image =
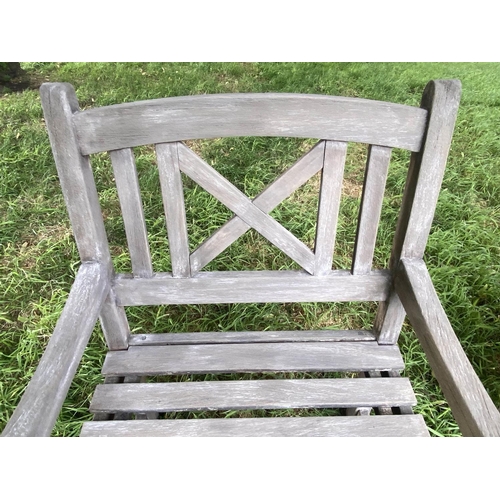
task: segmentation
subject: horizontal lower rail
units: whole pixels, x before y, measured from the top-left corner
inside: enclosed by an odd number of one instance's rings
[[[134,334],[130,336],[129,342],[129,346],[154,345],[201,344],[222,344],[262,342],[264,343],[293,342],[364,341],[376,340],[376,336],[373,332],[366,330],[317,330],[307,331],[265,331],[233,332],[201,332],[179,333],[147,334]]]
[[[327,417],[252,418],[168,420],[153,420],[88,422],[83,424],[81,436],[88,437],[108,436],[113,437],[285,437],[429,437],[425,423],[421,415],[391,415],[389,416]]]
[[[107,354],[102,371],[103,375],[159,375],[193,373],[247,373],[251,372],[300,371],[309,372],[320,371],[331,372],[338,371],[403,370],[404,364],[398,346],[382,346],[373,341],[367,342],[327,342],[243,344],[198,345],[145,346],[132,346],[126,351],[112,351]]]
[[[416,399],[409,380],[405,378],[378,378],[374,379],[350,378],[328,379],[291,379],[193,382],[142,384],[113,384],[99,385],[96,389],[90,408],[92,412],[116,413],[121,412],[162,412],[185,411],[267,409],[310,408],[344,408],[362,406],[391,406],[416,405]]]
[[[387,299],[390,281],[389,271],[375,271],[366,275],[353,275],[348,271],[335,271],[323,276],[313,276],[304,271],[274,271],[238,272],[202,272],[191,278],[174,278],[168,273],[159,273],[151,278],[134,278],[129,275],[118,275],[114,282],[114,286],[119,306],[178,304],[242,303],[270,302],[274,303],[289,302],[319,302],[380,301]]]

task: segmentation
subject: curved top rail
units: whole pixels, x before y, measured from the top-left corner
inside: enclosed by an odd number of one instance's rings
[[[252,94],[227,94],[201,95],[181,97],[174,97],[120,104],[86,110],[76,113],[73,118],[81,152],[85,155],[93,153],[143,145],[184,140],[242,136],[267,136],[298,137],[359,142],[419,151],[421,146],[427,119],[427,111],[417,107],[372,100],[309,94],[282,94],[278,93]]]

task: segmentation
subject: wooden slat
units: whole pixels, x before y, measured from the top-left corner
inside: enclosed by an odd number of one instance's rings
[[[310,342],[302,343],[231,344],[205,345],[134,346],[125,351],[114,351],[107,354],[102,371],[103,375],[150,375],[196,373],[235,373],[281,371],[334,371],[403,370],[404,364],[397,346],[380,346],[375,342]]]
[[[189,248],[182,181],[179,166],[178,143],[172,143],[170,144],[156,144],[156,150],[161,187],[166,219],[172,267],[172,273],[174,277],[190,277]]]
[[[142,145],[184,140],[236,136],[271,136],[298,137],[360,142],[419,151],[421,144],[427,113],[419,108],[384,102],[342,97],[292,94],[250,94],[235,93],[231,94],[203,95],[171,98],[122,104],[83,111],[76,116],[74,121],[77,128],[82,153],[87,154]]]
[[[106,265],[99,263],[83,263],[79,270],[62,313],[36,370],[13,415],[3,431],[2,436],[48,436],[53,428],[98,317],[100,308],[109,290],[109,280]]]
[[[298,342],[367,341],[377,339],[372,332],[364,330],[348,330],[344,331],[326,330],[316,330],[314,331],[261,331],[239,332],[202,332],[180,333],[137,334],[131,335],[129,343],[131,346],[150,345],[200,344],[222,344],[264,342]]]
[[[91,412],[155,412],[262,409],[311,408],[336,408],[366,406],[380,406],[415,405],[416,401],[409,379],[398,378],[361,379],[345,378],[330,379],[246,380],[242,381],[190,382],[143,384],[127,384],[101,385],[97,386],[90,407]]]
[[[257,231],[305,269],[312,274],[314,270],[314,255],[309,248],[269,215],[255,206],[251,200],[247,197],[224,177],[183,144],[179,144],[178,148],[180,169],[193,180],[206,190],[237,215],[247,224]]]
[[[500,436],[500,414],[476,374],[461,345],[449,321],[436,293],[424,262],[420,259],[403,259],[395,279],[396,289],[401,298],[411,323],[428,359],[433,372],[448,402],[463,435],[468,436]]]
[[[166,273],[158,273],[152,278],[130,278],[120,275],[114,280],[114,288],[120,306],[144,305],[179,304],[240,303],[268,302],[272,303],[289,302],[370,301],[386,300],[391,277],[387,271],[374,271],[368,275],[353,276],[349,271],[332,271],[326,276],[312,276],[303,271],[236,271],[234,272],[202,272],[187,280],[177,279]]]
[[[330,417],[251,418],[170,420],[109,422],[88,422],[83,424],[81,436],[88,437],[106,436],[125,437],[130,436],[153,437],[157,436],[170,437],[320,437],[426,437],[430,436],[421,415]]]
[[[140,277],[151,277],[153,272],[141,197],[139,183],[133,153],[131,149],[110,151],[110,156],[113,168],[124,224],[131,260],[133,275]]]
[[[321,141],[282,174],[256,197],[253,200],[254,205],[264,212],[268,213],[294,192],[315,174],[320,171],[323,165],[325,142]],[[196,273],[245,233],[251,227],[237,216],[234,216],[193,252],[190,257],[192,274]]]
[[[434,80],[427,85],[422,98],[421,107],[429,111],[429,119],[424,143],[421,152],[412,154],[391,254],[389,268],[394,271],[400,258],[422,258],[430,230],[442,181],[458,109],[461,91],[461,83],[457,80]],[[396,343],[405,317],[404,309],[396,293],[391,292],[388,303],[380,305],[375,324],[380,344]]]
[[[322,276],[330,272],[332,267],[333,255],[341,196],[345,160],[347,149],[347,143],[339,142],[327,141],[325,149],[324,165],[322,173],[315,247],[315,265],[314,274]]]
[[[108,349],[111,350],[127,349],[130,333],[130,329],[124,307],[117,304],[117,298],[113,288],[110,288],[108,295],[102,305],[100,315],[100,321],[101,325]]]
[[[352,274],[368,274],[371,270],[374,251],[382,206],[386,182],[391,153],[391,149],[383,147],[370,145],[365,174],[363,190],[358,222],[352,269]]]

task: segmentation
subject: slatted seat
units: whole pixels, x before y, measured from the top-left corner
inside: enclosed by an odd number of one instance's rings
[[[80,111],[73,88],[67,84],[44,84],[41,88],[42,105],[56,163],[82,263],[63,312],[37,370],[3,435],[49,435],[98,317],[109,349],[102,367],[103,383],[97,386],[89,407],[94,419],[83,424],[81,436],[429,436],[423,417],[411,410],[418,403],[409,379],[403,376],[404,356],[396,343],[406,314],[409,318],[464,435],[500,435],[500,416],[468,361],[442,309],[422,259],[444,171],[460,97],[459,81],[430,81],[419,107],[341,97],[287,94],[238,94],[179,97],[116,105]],[[169,332],[130,333],[125,306],[314,302],[369,302],[380,303],[372,330],[225,331],[181,333]],[[187,146],[191,140],[246,136],[315,138],[317,143],[255,197],[249,197]],[[351,268],[335,269],[333,263],[347,143],[369,144]],[[154,144],[167,228],[171,269],[154,272],[133,147]],[[131,262],[130,274],[118,274],[114,269],[89,158],[101,152],[109,152],[121,207]],[[388,269],[371,269],[389,165],[393,147],[411,151],[411,160]],[[297,270],[208,271],[203,269],[248,231],[253,229],[292,260]],[[321,175],[314,247],[308,246],[273,217],[272,211],[315,175]],[[234,215],[194,249],[190,247],[183,182],[186,178],[211,195]]]

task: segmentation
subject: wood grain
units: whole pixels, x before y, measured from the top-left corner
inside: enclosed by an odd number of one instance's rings
[[[400,258],[422,258],[425,248],[433,219],[450,147],[460,99],[461,85],[459,80],[433,80],[426,86],[421,103],[422,108],[428,110],[428,122],[425,135],[425,141],[420,152],[412,154],[392,249],[389,267],[393,271],[397,268]],[[376,318],[375,327],[381,343],[396,343],[405,317],[404,309],[396,293],[391,292],[388,303],[381,305]]]
[[[83,111],[74,118],[82,154],[87,154],[142,145],[185,140],[237,136],[274,136],[324,139],[348,142],[353,141],[418,151],[421,145],[427,114],[425,110],[414,107],[377,101],[333,96],[267,93],[263,94],[228,94],[204,95],[170,98],[115,105]]]
[[[380,346],[375,342],[307,342],[303,343],[228,344],[205,345],[132,346],[126,351],[114,351],[107,354],[102,371],[103,375],[153,375],[191,373],[235,373],[279,371],[337,371],[400,370],[405,367],[397,346]]]
[[[242,271],[201,272],[188,280],[173,278],[169,273],[158,273],[152,278],[136,278],[119,275],[114,279],[114,289],[120,306],[176,304],[243,303],[268,302],[272,303],[289,302],[370,301],[386,300],[390,283],[390,274],[386,271],[374,271],[368,275],[353,276],[349,271],[332,271],[326,276],[312,276],[304,271]]]
[[[312,274],[314,270],[314,255],[309,248],[264,211],[260,209],[236,187],[187,147],[179,143],[178,148],[180,170],[187,175],[237,215],[242,220],[261,234],[306,270]]]
[[[256,197],[252,201],[255,206],[267,214],[306,182],[315,174],[321,170],[323,166],[325,142],[321,141],[290,167]],[[193,275],[200,270],[218,255],[227,248],[251,227],[238,217],[234,216],[196,249],[190,256],[191,268]]]
[[[370,146],[369,149],[358,221],[352,268],[352,274],[368,274],[371,270],[383,200],[391,153],[391,149],[377,146]]]
[[[416,405],[416,399],[408,379],[398,378],[361,379],[344,378],[325,379],[293,379],[194,382],[130,384],[104,384],[97,386],[90,407],[91,412],[164,412],[222,410],[309,408],[339,408],[363,406],[381,406]]]
[[[250,418],[170,420],[144,421],[104,422],[90,422],[83,424],[81,436],[88,437],[106,436],[123,437],[139,436],[144,437],[261,437],[429,437],[425,423],[421,415],[392,415],[388,416],[330,417]]]
[[[73,232],[82,262],[89,261],[101,261],[111,265],[111,259],[96,188],[88,157],[82,156],[78,148],[76,134],[72,122],[74,114],[79,112],[79,107],[75,92],[72,86],[66,83],[44,83],[40,88],[40,97],[53,154],[66,205],[71,222]]]
[[[139,277],[151,277],[153,272],[149,247],[138,178],[133,153],[131,149],[110,151],[110,156],[113,168],[116,185],[121,208],[131,261],[133,274]]]
[[[95,263],[83,263],[79,270],[62,313],[36,370],[22,397],[20,402],[3,431],[2,436],[49,436],[61,409],[70,386],[98,317],[101,306],[109,290],[109,281],[105,264]]]
[[[174,277],[190,277],[189,244],[187,230],[184,197],[179,162],[178,149],[180,144],[174,143],[169,144],[156,144],[156,152],[163,200],[166,218],[170,252],[172,265],[172,273]]]
[[[397,291],[403,303],[411,323],[428,359],[434,374],[449,404],[453,414],[464,436],[500,436],[500,415],[475,372],[462,347],[444,311],[436,293],[424,262],[420,259],[402,259],[395,281]]]
[[[129,343],[131,346],[148,345],[202,344],[250,343],[255,342],[263,343],[272,342],[351,342],[377,340],[373,332],[364,330],[345,330],[341,331],[331,330],[319,330],[309,331],[305,330],[303,331],[260,331],[238,332],[206,332],[172,333],[138,334],[131,335]]]
[[[341,196],[344,168],[347,149],[347,143],[341,142],[327,141],[325,148],[324,164],[322,172],[315,244],[315,261],[314,274],[320,276],[328,274],[332,268],[333,255]]]

